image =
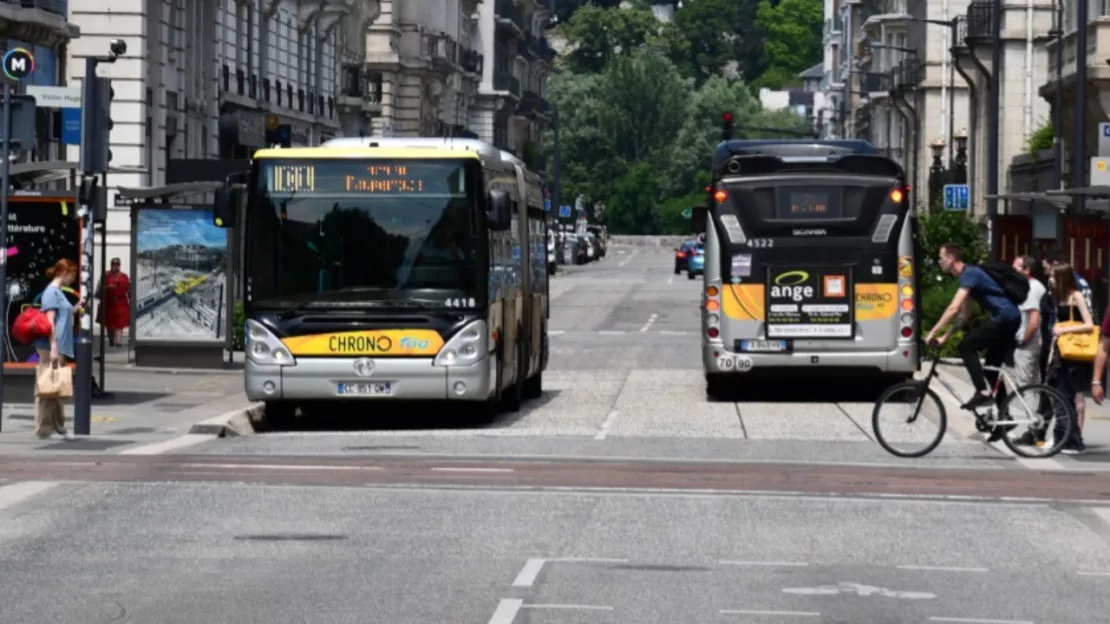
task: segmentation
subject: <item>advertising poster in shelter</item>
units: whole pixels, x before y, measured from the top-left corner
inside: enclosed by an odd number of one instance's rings
[[[213,226],[211,209],[140,207],[135,218],[135,261],[133,265],[134,299],[133,320],[137,341],[224,342],[227,322],[226,269],[228,257],[228,231]]]
[[[21,197],[13,195],[9,199],[6,258],[6,306],[3,311],[7,330],[4,336],[4,363],[37,363],[37,355],[32,345],[17,344],[11,337],[12,324],[26,307],[39,305],[43,291],[50,281],[45,272],[62,258],[80,264],[80,226],[74,215],[75,205],[69,200],[36,196]],[[67,290],[71,303],[79,302],[79,285],[75,284]]]

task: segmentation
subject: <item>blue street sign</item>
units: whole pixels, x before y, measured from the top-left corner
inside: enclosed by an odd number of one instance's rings
[[[571,206],[567,205],[560,206],[559,215],[560,218],[571,218]]]
[[[544,201],[544,208],[545,212],[550,213],[551,209],[551,202],[550,198],[545,198]]]
[[[970,206],[970,194],[969,185],[965,184],[948,184],[944,186],[944,209],[958,211],[968,211]]]
[[[81,129],[81,108],[63,108],[61,111],[61,121],[62,127],[61,140],[64,145],[80,145]]]

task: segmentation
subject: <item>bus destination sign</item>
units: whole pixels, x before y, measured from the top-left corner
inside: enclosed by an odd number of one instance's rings
[[[304,162],[276,161],[261,164],[261,172],[267,192],[279,194],[301,194],[408,195],[465,195],[465,182],[464,167],[456,162],[353,161],[332,159],[326,161]]]
[[[772,269],[769,273],[769,282],[767,290],[767,338],[821,339],[853,337],[852,300],[852,286],[850,273],[842,269],[828,270],[809,268],[793,268],[789,269]]]

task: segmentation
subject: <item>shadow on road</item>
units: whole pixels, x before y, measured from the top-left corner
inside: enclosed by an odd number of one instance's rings
[[[885,390],[898,381],[890,378],[860,377],[846,377],[758,376],[743,379],[735,385],[725,388],[719,400],[742,403],[747,402],[776,403],[828,403],[851,402],[874,403]]]

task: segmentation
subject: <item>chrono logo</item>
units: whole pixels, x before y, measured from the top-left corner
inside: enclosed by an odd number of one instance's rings
[[[799,302],[814,297],[815,293],[814,287],[806,284],[810,279],[810,275],[807,271],[795,270],[779,274],[775,279],[770,291],[770,296],[779,299],[789,299],[795,302]]]

